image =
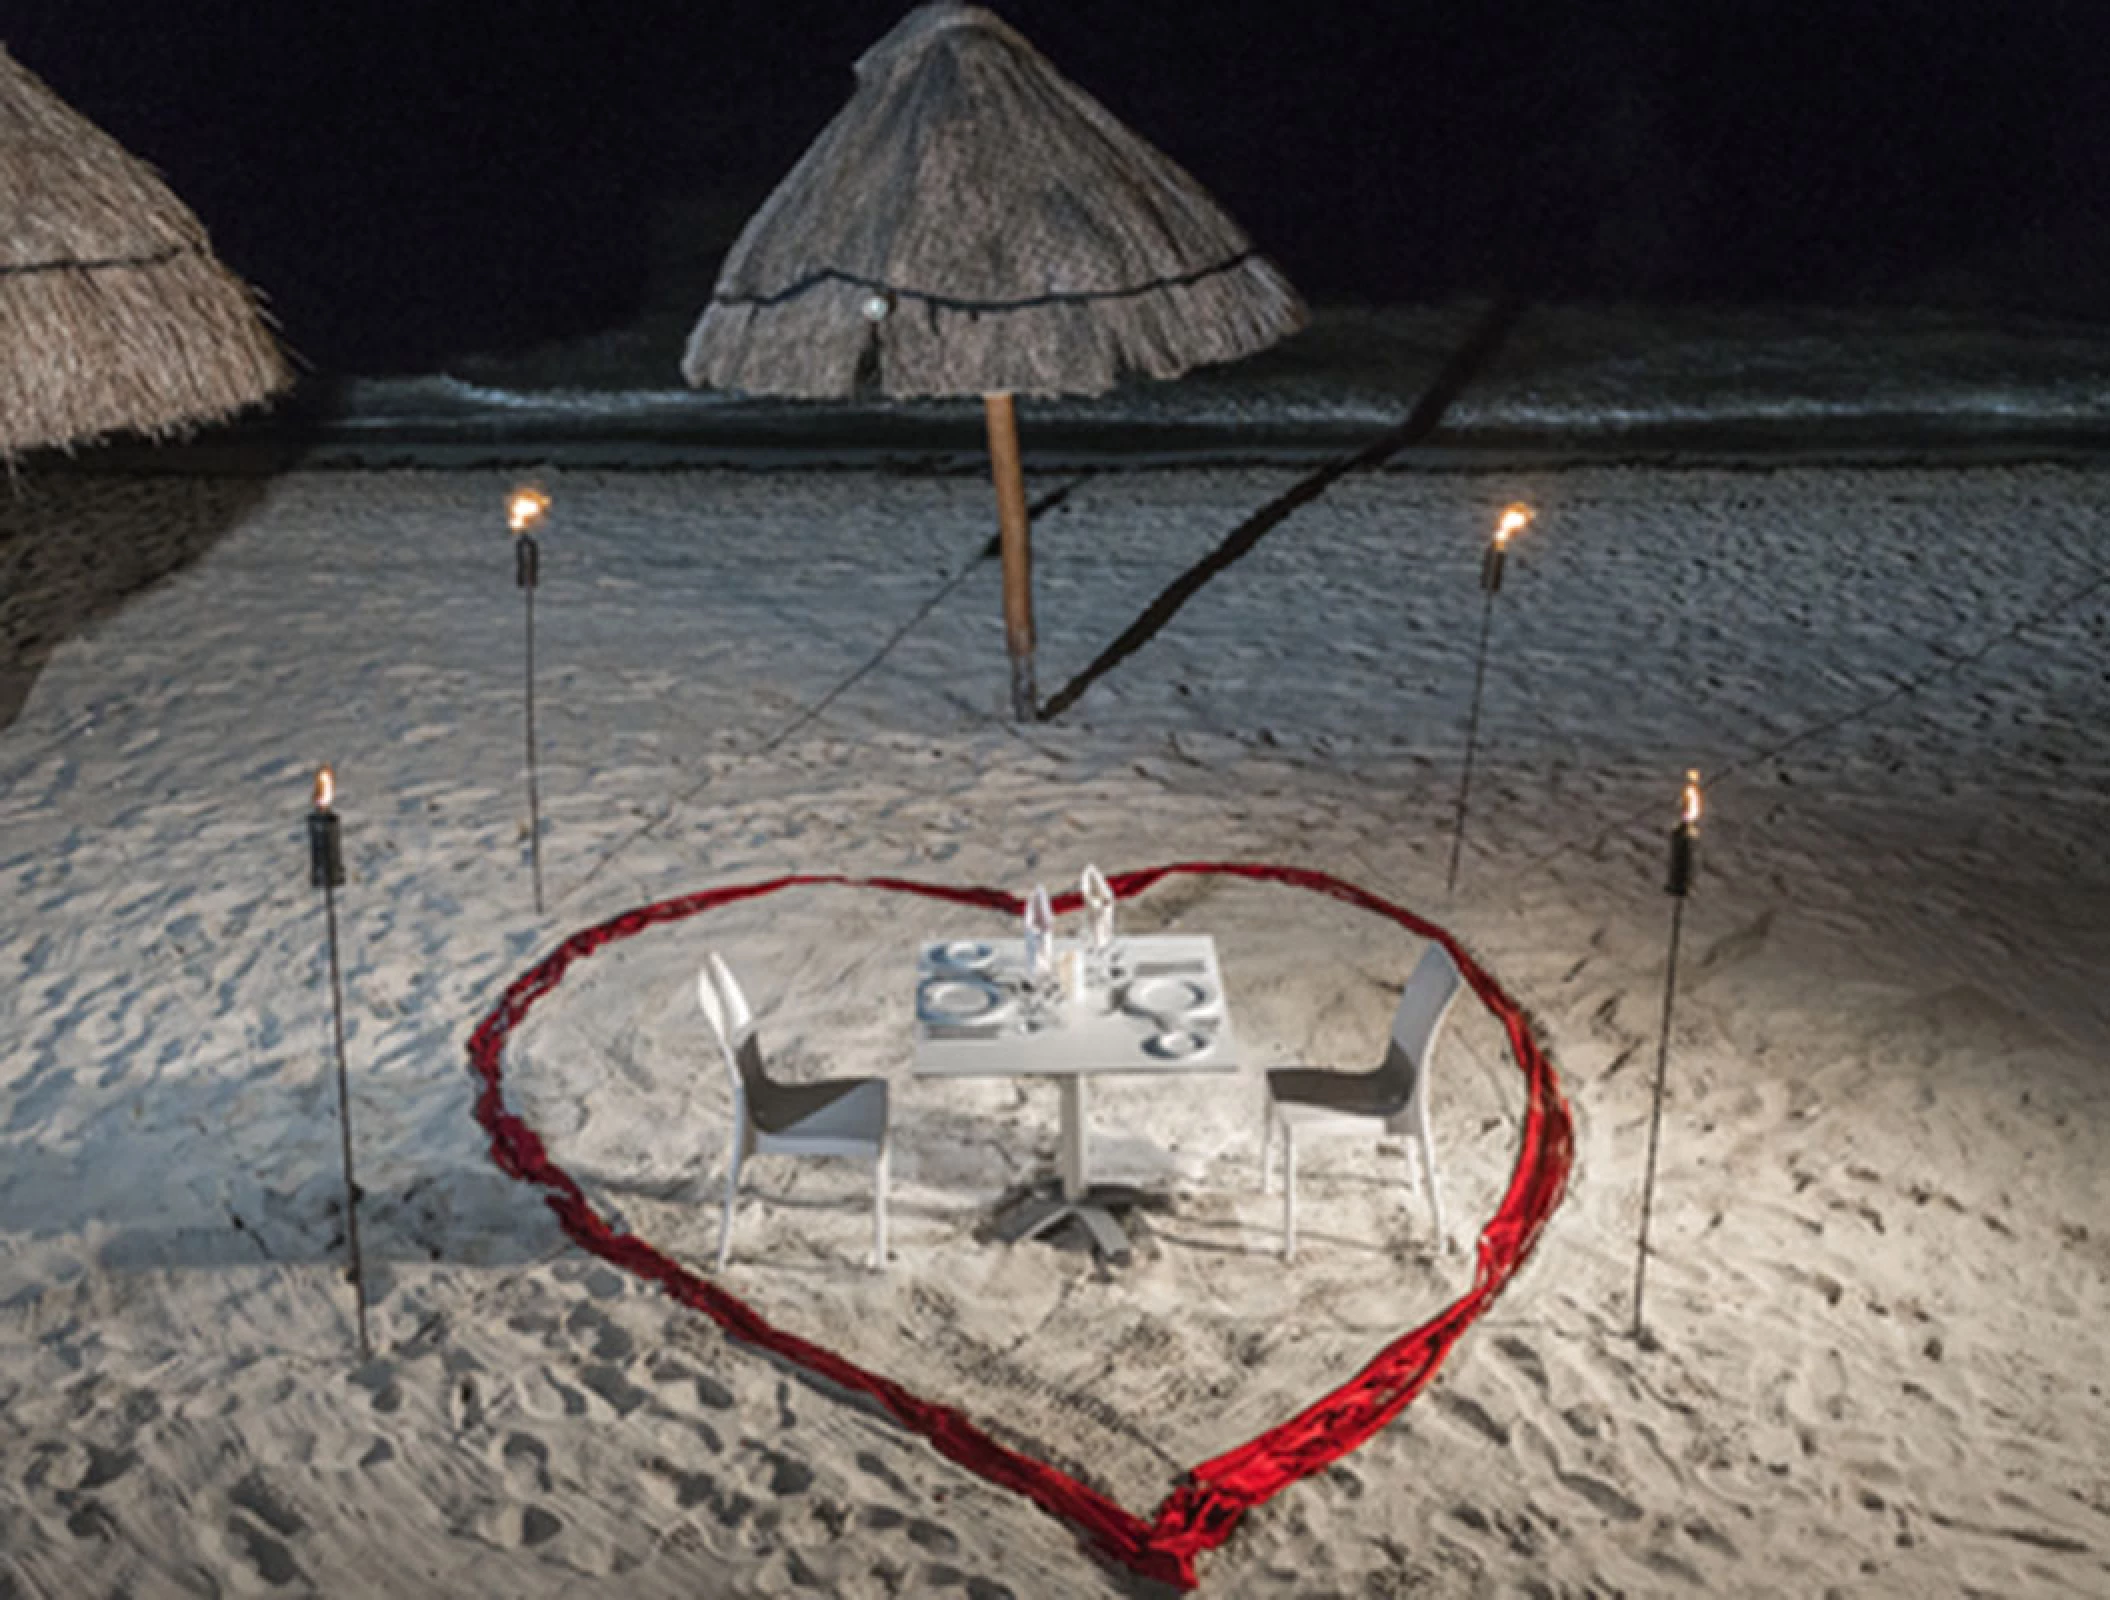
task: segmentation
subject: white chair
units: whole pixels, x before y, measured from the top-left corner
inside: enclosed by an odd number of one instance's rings
[[[1296,1136],[1298,1128],[1366,1128],[1379,1121],[1387,1132],[1409,1135],[1417,1145],[1440,1248],[1449,1247],[1431,1137],[1427,1089],[1429,1066],[1444,1019],[1463,981],[1447,950],[1435,943],[1428,945],[1404,988],[1383,1062],[1372,1072],[1351,1072],[1297,1067],[1272,1069],[1267,1073],[1268,1101],[1262,1156],[1263,1190],[1272,1182],[1272,1146],[1279,1124],[1284,1146],[1283,1256],[1293,1261],[1296,1249]]]
[[[712,951],[698,979],[698,998],[720,1047],[733,1091],[733,1125],[717,1263],[721,1270],[727,1265],[737,1188],[746,1158],[758,1154],[777,1154],[868,1157],[875,1163],[873,1268],[883,1268],[887,1259],[888,1084],[879,1077],[837,1078],[805,1083],[783,1083],[767,1076],[758,1035],[745,995],[719,953]]]

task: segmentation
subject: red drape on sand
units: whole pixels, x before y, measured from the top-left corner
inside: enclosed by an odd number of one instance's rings
[[[1505,1029],[1528,1092],[1518,1158],[1500,1207],[1479,1234],[1473,1287],[1433,1317],[1390,1342],[1352,1378],[1284,1422],[1190,1470],[1148,1521],[1057,1469],[998,1443],[959,1410],[928,1400],[834,1352],[769,1323],[743,1300],[597,1215],[574,1179],[552,1160],[539,1135],[503,1102],[502,1059],[506,1038],[537,1001],[557,986],[569,968],[610,943],[732,903],[803,885],[841,885],[908,893],[1019,914],[1020,898],[998,889],[835,875],[796,875],[710,890],[641,907],[574,934],[513,983],[471,1036],[470,1065],[482,1082],[474,1113],[490,1136],[492,1158],[505,1174],[540,1188],[564,1232],[582,1248],[659,1286],[736,1337],[873,1400],[950,1459],[1027,1499],[1084,1534],[1108,1556],[1148,1577],[1192,1589],[1196,1555],[1227,1540],[1245,1512],[1359,1445],[1396,1416],[1431,1379],[1448,1353],[1528,1257],[1562,1195],[1572,1158],[1572,1120],[1554,1069],[1520,1008],[1444,929],[1350,883],[1316,870],[1262,864],[1201,862],[1166,865],[1120,874],[1108,880],[1117,897],[1132,897],[1172,874],[1218,874],[1276,882],[1332,896],[1445,946],[1468,984]],[[1077,909],[1075,891],[1055,898],[1058,914]]]

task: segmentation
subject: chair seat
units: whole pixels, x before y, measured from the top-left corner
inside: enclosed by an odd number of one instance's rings
[[[1374,1070],[1352,1071],[1307,1067],[1274,1068],[1267,1072],[1268,1103],[1262,1150],[1263,1187],[1269,1182],[1269,1159],[1278,1128],[1282,1136],[1284,1189],[1283,1256],[1293,1261],[1296,1251],[1296,1129],[1301,1125],[1381,1123],[1388,1133],[1407,1135],[1417,1148],[1438,1238],[1448,1244],[1434,1155],[1427,1096],[1427,1068],[1443,1021],[1464,980],[1445,946],[1432,941],[1424,950],[1402,992],[1383,1060]]]
[[[809,1146],[820,1140],[838,1139],[870,1145],[879,1140],[887,1129],[888,1084],[881,1078],[837,1078],[804,1083],[768,1082],[765,1093],[750,1100],[749,1113],[757,1129],[766,1136],[794,1133],[800,1144]]]
[[[873,1267],[884,1268],[887,1259],[888,1083],[881,1077],[837,1077],[808,1082],[786,1082],[769,1077],[746,995],[721,956],[712,950],[698,979],[697,993],[727,1071],[736,1116],[729,1145],[717,1264],[722,1271],[729,1261],[735,1202],[746,1157],[757,1154],[868,1158],[873,1161]]]
[[[1385,1081],[1379,1072],[1347,1072],[1321,1068],[1291,1067],[1270,1069],[1267,1073],[1268,1089],[1280,1112],[1288,1114],[1299,1108],[1365,1118],[1389,1117],[1401,1109],[1403,1102],[1396,1083]]]

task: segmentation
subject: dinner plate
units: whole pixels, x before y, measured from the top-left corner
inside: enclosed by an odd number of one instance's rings
[[[995,962],[995,952],[992,946],[984,942],[968,940],[956,940],[937,945],[930,951],[935,964],[958,971],[973,972],[985,970]]]
[[[1124,1005],[1132,1012],[1161,1017],[1177,1017],[1202,1010],[1215,1000],[1215,990],[1205,981],[1196,977],[1161,976],[1137,980],[1125,992]]]
[[[1204,1053],[1214,1045],[1214,1035],[1194,1030],[1179,1029],[1158,1034],[1144,1040],[1144,1048],[1150,1054],[1161,1059],[1178,1060],[1190,1058]]]
[[[1007,995],[992,982],[970,977],[928,979],[918,988],[917,1013],[920,1020],[941,1025],[992,1021],[1007,1003]]]

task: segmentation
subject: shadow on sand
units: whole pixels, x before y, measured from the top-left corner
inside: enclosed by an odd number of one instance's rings
[[[128,598],[199,558],[258,503],[267,486],[260,478],[182,476],[167,472],[112,473],[63,463],[57,467],[23,466],[0,489],[0,731],[13,725],[45,664],[58,647],[120,608]]]
[[[1037,721],[1053,721],[1072,707],[1091,685],[1149,642],[1211,580],[1250,552],[1263,537],[1303,506],[1319,498],[1339,479],[1357,471],[1375,471],[1400,452],[1427,439],[1472,380],[1483,372],[1500,349],[1524,309],[1521,300],[1505,293],[1489,303],[1468,335],[1427,388],[1409,415],[1359,450],[1319,467],[1241,522],[1215,548],[1177,578],[1102,652],[1037,710]]]
[[[81,1239],[77,1265],[115,1272],[219,1269],[260,1265],[295,1266],[347,1262],[342,1172],[335,1162],[317,1161],[293,1183],[271,1184],[239,1172],[228,1172],[217,1203],[206,1201],[197,1182],[176,1186],[142,1182],[127,1188],[112,1183],[106,1162],[39,1145],[16,1145],[10,1155],[10,1181],[0,1189],[0,1234],[21,1241]],[[512,1268],[541,1260],[564,1248],[563,1236],[538,1196],[481,1161],[371,1184],[360,1173],[359,1228],[368,1274],[393,1263]],[[3,1305],[25,1292],[19,1283],[0,1296]]]

